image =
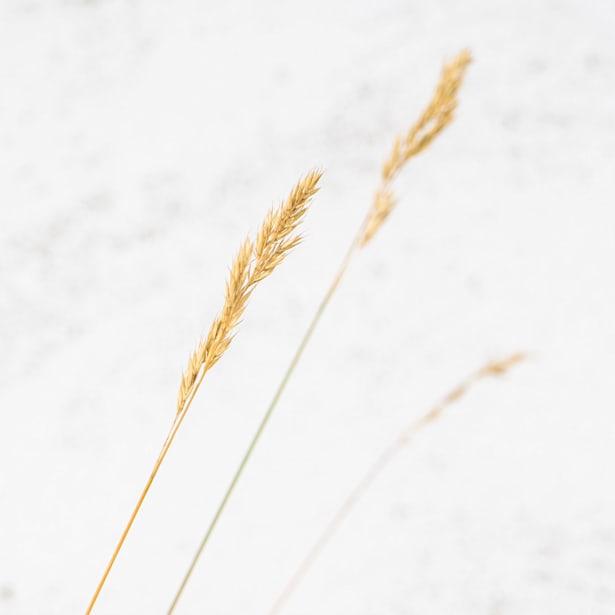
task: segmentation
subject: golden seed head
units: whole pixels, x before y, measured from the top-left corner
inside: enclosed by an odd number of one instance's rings
[[[268,212],[253,241],[249,237],[244,240],[233,262],[226,285],[225,300],[222,310],[214,320],[205,339],[201,341],[189,359],[187,368],[182,375],[177,399],[177,413],[181,412],[197,385],[197,380],[216,364],[229,346],[234,336],[234,331],[240,322],[250,297],[256,285],[271,274],[274,270],[301,241],[301,236],[294,233],[305,216],[310,200],[318,190],[318,183],[322,175],[320,171],[312,171],[298,182],[286,200],[276,210],[272,209]]]
[[[359,241],[361,247],[368,243],[392,211],[396,203],[392,190],[392,183],[409,160],[427,148],[435,138],[454,118],[454,112],[458,104],[457,94],[462,82],[467,67],[471,61],[471,53],[467,50],[463,50],[451,62],[444,65],[439,82],[429,103],[418,120],[405,135],[396,138],[391,151],[382,167],[381,185],[376,192],[372,207],[365,221],[362,235]]]

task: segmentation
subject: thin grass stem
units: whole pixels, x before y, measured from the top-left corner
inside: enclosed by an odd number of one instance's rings
[[[205,372],[203,372],[194,387],[182,411],[176,415],[148,479],[143,489],[116,546],[86,610],[86,615],[90,614],[96,602],[129,532],[159,470],[173,441],[202,382]]]

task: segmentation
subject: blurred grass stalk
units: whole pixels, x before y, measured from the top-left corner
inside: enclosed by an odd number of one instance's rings
[[[254,450],[326,308],[345,274],[354,255],[370,241],[388,217],[396,204],[393,192],[393,183],[398,174],[411,159],[426,149],[447,125],[452,122],[458,103],[457,94],[462,82],[467,67],[471,61],[471,53],[467,50],[463,50],[451,61],[445,64],[442,70],[439,82],[429,103],[418,120],[407,133],[397,138],[389,155],[381,169],[381,181],[374,195],[372,206],[350,246],[332,283],[312,319],[269,405],[215,513],[184,577],[169,609],[168,614],[173,613],[198,562]]]
[[[406,427],[400,435],[388,445],[359,481],[346,499],[333,516],[331,520],[298,567],[270,611],[268,615],[277,615],[288,601],[304,577],[360,499],[397,454],[410,442],[418,432],[440,418],[445,410],[464,396],[474,384],[485,378],[503,375],[512,367],[527,358],[524,353],[516,353],[502,360],[489,362],[482,367],[451,391],[435,406],[423,416]]]

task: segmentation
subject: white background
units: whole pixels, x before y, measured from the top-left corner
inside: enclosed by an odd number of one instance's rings
[[[443,61],[467,45],[474,53],[456,121],[432,147],[409,166],[397,186],[400,206],[369,247],[352,263],[189,587],[178,613],[266,614],[297,564],[352,486],[388,442],[481,363],[522,349],[533,358],[501,379],[483,382],[402,453],[374,486],[309,574],[285,612],[293,614],[600,615],[615,612],[614,284],[615,10],[611,2],[577,0],[363,1],[262,2],[1,0],[0,19],[0,614],[15,615],[83,613],[172,421],[180,373],[195,343],[222,304],[225,275],[238,244],[306,171],[317,165],[327,172],[307,220],[305,243],[255,294],[233,346],[208,376],[101,596],[96,613],[164,613],[239,458],[343,253],[369,206],[381,165],[395,137],[412,123],[431,95]]]

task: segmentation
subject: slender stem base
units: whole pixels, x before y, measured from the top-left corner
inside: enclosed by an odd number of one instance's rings
[[[149,477],[141,494],[134,508],[117,544],[85,612],[85,615],[90,615],[111,570],[123,545],[141,507],[146,497],[164,459],[184,419],[198,389],[202,381],[206,370],[203,370],[199,378],[195,384],[194,388],[181,411],[177,413],[173,422]]]

